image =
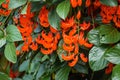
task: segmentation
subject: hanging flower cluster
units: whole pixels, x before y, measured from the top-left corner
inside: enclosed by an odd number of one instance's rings
[[[72,80],[66,77],[70,73],[71,76],[74,72],[80,73],[81,78],[84,78],[83,80],[89,80],[88,77],[92,77],[91,80],[95,80],[93,74],[90,70],[97,71],[101,70],[106,74],[102,74],[108,76],[112,74],[113,80],[114,80],[114,74],[116,77],[116,72],[120,66],[119,58],[120,44],[120,16],[120,0],[63,0],[18,0],[18,4],[16,0],[6,0],[4,1],[0,0],[0,7],[0,61],[2,66],[0,66],[0,71],[2,70],[5,74],[9,74],[8,76],[6,75],[4,76],[9,77],[9,76],[13,79],[17,77],[24,80],[28,77],[38,80],[38,79],[43,80],[48,78],[54,80]],[[1,60],[5,61],[4,65]],[[14,70],[15,67],[18,70]],[[2,75],[1,71],[0,76]],[[65,75],[61,74],[65,73]],[[111,3],[106,3],[109,2]]]

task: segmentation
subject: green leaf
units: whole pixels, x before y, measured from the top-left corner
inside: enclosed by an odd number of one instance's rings
[[[78,64],[77,63],[74,67],[77,71],[81,73],[88,74],[88,68],[84,65]]]
[[[48,16],[48,20],[50,24],[53,28],[57,30],[60,29],[60,18],[56,12],[57,11],[54,10],[50,11],[50,12]]]
[[[20,78],[16,78],[13,80],[23,80]]]
[[[28,5],[26,5],[23,9],[21,13],[22,14],[26,14],[27,13],[27,9]]]
[[[0,48],[6,44],[6,38],[1,38],[0,41]]]
[[[32,61],[32,63],[30,65],[29,73],[35,72],[39,67],[40,63],[36,61]]]
[[[100,0],[101,3],[108,6],[118,6],[118,1],[116,0]]]
[[[6,59],[13,63],[16,63],[17,59],[16,53],[16,49],[14,43],[7,43],[7,45],[5,47],[5,51],[4,52]]]
[[[120,64],[120,43],[118,43],[118,44],[111,48],[106,51],[105,55],[105,59],[106,59],[111,62],[115,64]]]
[[[120,39],[120,34],[114,26],[110,25],[103,25],[99,26],[100,28],[100,43],[108,44],[111,43],[115,43],[119,41]]]
[[[31,12],[36,12],[40,10],[45,4],[45,2],[41,1],[35,1],[31,2]]]
[[[105,68],[108,63],[108,61],[104,58],[104,54],[108,47],[106,46],[97,46],[99,47],[95,46],[90,50],[89,55],[89,63],[90,67],[93,71],[97,71],[102,69]]]
[[[120,80],[120,65],[116,65],[113,69],[112,74],[112,80]]]
[[[101,45],[100,40],[99,32],[99,28],[95,28],[91,30],[88,34],[88,38],[89,42],[95,44],[93,45],[100,46]]]
[[[44,75],[39,79],[42,80],[51,80],[51,76],[49,75]]]
[[[45,68],[45,64],[43,64],[45,63],[41,64],[37,74],[36,76],[36,80],[38,79],[45,73],[46,69]]]
[[[42,62],[50,58],[49,57],[48,55],[44,55],[42,58]]]
[[[22,39],[22,37],[18,29],[15,25],[10,25],[6,28],[7,40],[7,41],[12,42],[17,41],[21,41]]]
[[[56,74],[55,76],[55,80],[68,80],[68,76],[71,69],[69,66],[66,65],[60,69]]]
[[[59,16],[63,19],[65,19],[67,16],[70,10],[70,1],[68,0],[66,0],[62,2],[57,6],[56,11]]]
[[[10,0],[9,7],[9,9],[14,9],[19,7],[25,4],[26,4],[27,0]]]
[[[21,72],[28,70],[29,66],[29,64],[30,60],[24,60],[26,61],[22,61],[24,62],[20,65],[19,70]]]
[[[50,62],[55,63],[57,56],[57,54],[51,54],[50,57]]]
[[[0,72],[0,80],[12,80],[7,74]]]
[[[4,37],[4,31],[0,30],[0,39]]]
[[[57,53],[60,61],[63,62],[65,60],[62,59],[62,55],[64,52],[63,47],[62,49],[63,40],[60,40],[58,44],[58,46]]]
[[[0,6],[4,1],[6,0],[0,0]]]
[[[22,80],[33,80],[34,79],[33,75],[28,74],[28,76],[26,73]]]
[[[8,61],[7,60],[3,55],[0,59],[0,71],[6,70],[5,69],[8,64]]]

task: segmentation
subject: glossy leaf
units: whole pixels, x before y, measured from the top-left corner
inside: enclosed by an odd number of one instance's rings
[[[17,59],[16,53],[16,49],[14,43],[7,43],[7,45],[5,47],[5,51],[4,52],[6,59],[13,63],[16,63]]]
[[[35,1],[31,2],[31,12],[39,11],[44,4],[45,6],[45,2],[41,1]]]
[[[116,65],[113,69],[112,74],[112,80],[120,80],[120,65]]]
[[[49,11],[48,20],[50,24],[53,28],[58,30],[59,28],[60,30],[60,18],[56,12],[57,11],[53,10],[50,12]]]
[[[106,51],[108,47],[106,46],[97,46],[99,47],[95,46],[90,50],[89,55],[89,63],[90,67],[93,71],[97,71],[102,69],[105,68],[108,63],[108,62],[104,57],[105,51]]]
[[[26,14],[27,13],[27,9],[28,5],[26,5],[23,9],[21,13],[22,14]]]
[[[28,70],[29,66],[29,64],[30,60],[26,60],[20,65],[19,70],[21,72]]]
[[[67,66],[62,67],[56,74],[55,76],[55,80],[68,80],[68,76],[70,71],[70,67],[66,65]]]
[[[90,43],[92,43],[97,46],[101,45],[100,40],[99,32],[99,28],[95,28],[91,30],[88,34],[88,39]]]
[[[100,27],[99,31],[100,29],[100,34],[99,32],[100,36],[100,43],[108,44],[111,43],[115,43],[119,41],[120,39],[120,34],[114,26],[110,25],[102,25],[98,27]]]
[[[51,76],[49,75],[44,75],[39,79],[42,80],[51,80]]]
[[[6,0],[0,0],[0,6],[4,1]]]
[[[56,11],[59,16],[63,19],[65,19],[67,16],[69,12],[70,8],[70,1],[68,0],[66,0],[62,2],[57,6]]]
[[[4,33],[1,29],[0,32],[0,39],[4,37]]]
[[[29,75],[26,74],[23,78],[22,80],[33,80],[34,79],[33,75],[27,74]]]
[[[36,79],[38,79],[45,73],[46,69],[45,68],[45,64],[44,63],[40,65],[38,72],[36,76]]]
[[[84,65],[78,64],[77,63],[74,67],[77,71],[81,73],[88,74],[88,68]]]
[[[6,44],[6,38],[1,38],[0,41],[0,48]]]
[[[21,41],[22,39],[22,37],[18,29],[15,25],[10,25],[6,28],[7,40],[7,41],[12,42],[17,41]]]
[[[9,7],[10,9],[14,9],[19,7],[25,4],[26,4],[27,0],[10,0]]]
[[[12,80],[7,74],[0,72],[0,80]]]
[[[115,64],[120,64],[120,43],[111,48],[107,50],[105,54],[105,58],[109,61]]]
[[[105,5],[112,6],[118,6],[118,1],[116,0],[100,0],[101,3]]]
[[[0,71],[3,71],[6,67],[8,64],[8,62],[6,58],[5,57],[1,57],[0,60]]]

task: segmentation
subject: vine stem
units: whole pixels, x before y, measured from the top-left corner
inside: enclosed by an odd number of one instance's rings
[[[93,80],[94,72],[92,72],[92,74],[90,78],[90,80]]]

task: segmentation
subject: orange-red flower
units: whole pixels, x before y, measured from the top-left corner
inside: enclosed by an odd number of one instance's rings
[[[78,56],[75,56],[75,58],[73,58],[72,62],[68,62],[68,65],[71,67],[75,66],[78,60]]]
[[[74,47],[72,44],[68,45],[67,46],[64,42],[63,47],[63,49],[69,52],[73,51]]]
[[[34,51],[36,51],[38,48],[38,44],[34,42],[32,42],[30,46],[30,48]]]
[[[80,9],[77,13],[76,18],[79,20],[81,17],[81,13]]]
[[[39,13],[39,17],[38,15],[40,22],[40,24],[44,27],[49,27],[48,16],[48,11],[45,6],[43,6]]]
[[[73,8],[77,8],[75,7],[80,6],[82,5],[82,0],[70,0],[70,2]]]
[[[109,63],[107,68],[105,69],[105,73],[108,74],[110,74],[111,73],[114,66],[112,63]]]
[[[75,55],[76,54],[72,54],[65,56],[63,52],[62,57],[62,59],[66,61],[69,61],[73,59]]]
[[[68,19],[69,18],[67,18],[61,22],[61,28],[65,30],[67,30],[71,28],[74,24],[75,22],[74,21],[74,17],[72,17]]]
[[[29,47],[28,43],[24,43],[24,45],[22,47],[22,51],[24,52],[28,52],[29,51]]]
[[[110,23],[110,22],[113,18],[114,13],[115,14],[117,7],[112,7],[104,5],[101,6],[101,10],[100,14],[102,17],[102,22],[105,23]]]
[[[54,51],[51,49],[45,49],[41,48],[40,50],[43,54],[47,55],[52,53]]]
[[[84,32],[80,32],[79,39],[79,41],[78,41],[80,45],[84,45],[86,41],[85,42],[84,36]]]
[[[86,0],[85,5],[87,7],[89,7],[91,4],[91,0]]]
[[[81,24],[80,25],[81,30],[87,30],[90,26],[90,22],[86,23],[85,21]]]
[[[81,60],[86,63],[87,61],[88,63],[88,59],[89,58],[85,57],[84,53],[81,53],[80,56]]]
[[[117,11],[113,18],[113,21],[118,28],[120,28],[120,6],[118,6]]]
[[[12,79],[17,77],[19,73],[20,72],[16,71],[15,72],[11,69],[10,68],[10,72],[9,75],[11,79],[12,77]]]
[[[42,33],[42,37],[45,41],[50,42],[52,42],[54,38],[53,39],[53,35],[50,31],[47,35],[43,30]]]

